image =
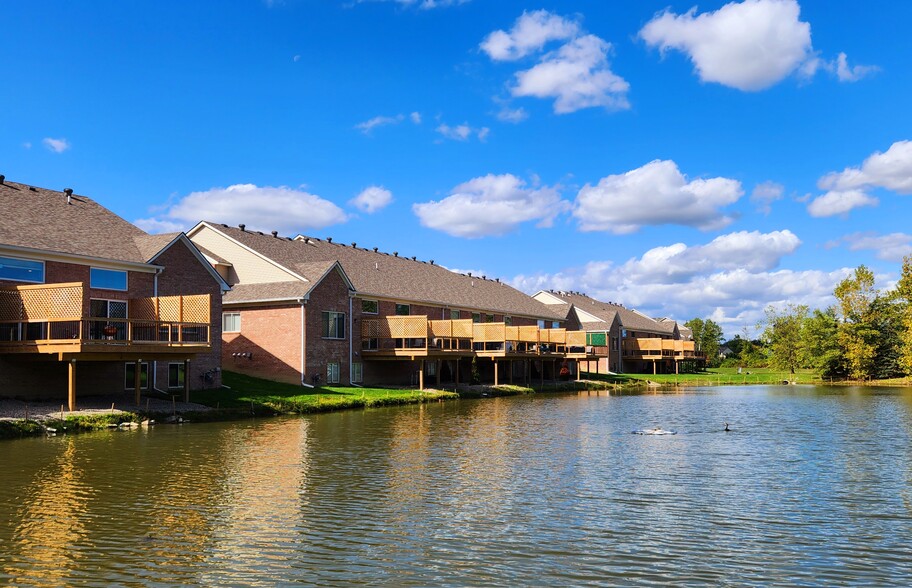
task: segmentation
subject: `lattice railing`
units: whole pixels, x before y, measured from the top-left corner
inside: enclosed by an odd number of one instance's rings
[[[475,323],[473,326],[473,338],[475,343],[502,342],[506,342],[506,325],[503,323]]]
[[[566,331],[566,344],[570,347],[586,347],[586,331]]]
[[[440,338],[452,338],[471,339],[473,334],[473,323],[471,319],[457,319],[455,320],[433,320],[429,321],[429,331],[431,337]]]
[[[64,284],[5,287],[0,294],[0,321],[40,321],[62,319],[77,319],[83,315],[83,288],[81,283],[68,283]]]
[[[129,301],[130,307],[129,314],[131,318],[142,320],[191,323],[200,323],[209,324],[211,313],[210,307],[211,297],[207,294],[199,295],[181,295],[133,299]]]
[[[559,344],[566,344],[566,329],[561,328],[557,329],[540,329],[540,340],[542,343]]]

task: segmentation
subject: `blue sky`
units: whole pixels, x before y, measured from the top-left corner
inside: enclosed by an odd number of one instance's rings
[[[862,4],[830,0],[746,0],[742,2],[517,2],[506,0],[139,2],[34,2],[4,2],[4,31],[0,43],[6,88],[0,96],[0,169],[10,180],[85,194],[150,231],[187,229],[202,219],[352,242],[506,280],[531,293],[540,288],[579,290],[660,316],[714,318],[731,336],[755,325],[768,304],[829,305],[834,284],[862,262],[876,271],[881,288],[893,285],[903,255],[912,252],[912,132],[909,111],[912,3],[876,0]]]

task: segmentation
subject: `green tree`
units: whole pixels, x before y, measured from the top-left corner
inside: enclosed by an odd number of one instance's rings
[[[808,306],[790,304],[780,312],[770,305],[766,310],[766,324],[763,334],[763,339],[769,350],[770,365],[776,369],[787,370],[793,375],[798,368],[802,367],[804,354],[803,349],[802,328],[808,315]]]
[[[833,295],[838,299],[842,322],[839,326],[838,340],[844,355],[849,377],[856,379],[868,379],[873,376],[877,357],[878,333],[876,329],[874,312],[875,308],[874,303],[880,293],[874,287],[874,273],[862,264],[857,268],[852,276],[846,278],[837,285]]]
[[[838,339],[839,325],[835,308],[830,307],[824,310],[815,309],[809,316],[805,318],[802,330],[803,364],[815,370],[822,376],[832,378],[842,378],[846,376],[845,359]]]
[[[899,364],[905,375],[912,375],[912,255],[906,255],[903,260],[902,272],[896,288],[896,295],[901,305],[901,324],[899,350]]]
[[[705,354],[707,366],[715,366],[721,363],[719,356],[720,341],[722,340],[723,332],[720,326],[710,319],[694,318],[684,324],[693,331],[696,351],[701,351]]]

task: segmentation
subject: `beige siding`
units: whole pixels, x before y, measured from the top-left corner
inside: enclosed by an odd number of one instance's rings
[[[227,280],[230,285],[281,282],[294,280],[298,278],[233,241],[206,226],[203,226],[190,237],[195,244],[208,250],[222,258],[231,260],[232,265]]]

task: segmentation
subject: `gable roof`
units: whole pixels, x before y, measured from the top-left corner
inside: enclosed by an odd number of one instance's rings
[[[339,262],[359,297],[373,297],[437,305],[460,309],[468,309],[560,321],[565,317],[520,291],[500,281],[458,274],[436,264],[312,238],[293,239],[236,228],[221,224],[205,222],[203,224],[254,251],[282,267],[290,269],[309,279],[308,273],[316,262]]]
[[[629,309],[620,304],[603,302],[590,297],[584,294],[575,292],[541,291],[547,298],[567,304],[598,318],[603,322],[610,325],[616,315],[624,329],[635,331],[645,331],[655,333],[673,334],[676,323],[674,321],[666,322],[657,321],[635,310]]]
[[[34,187],[14,182],[4,182],[0,187],[0,210],[15,211],[15,214],[0,214],[0,244],[27,249],[34,249],[85,257],[143,264],[148,260],[134,239],[147,236],[142,230],[85,196],[73,194],[68,204],[67,195],[63,192]]]

